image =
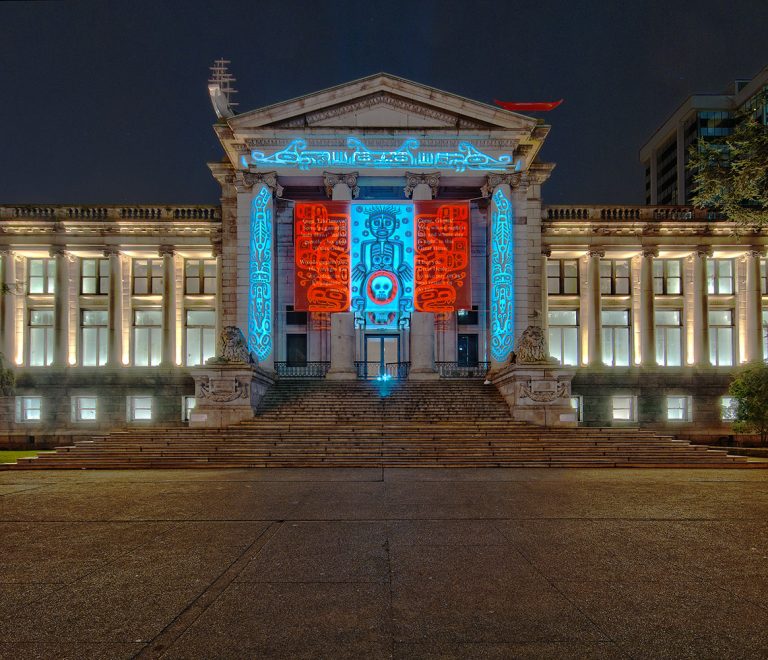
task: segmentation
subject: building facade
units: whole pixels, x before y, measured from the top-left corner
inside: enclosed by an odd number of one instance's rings
[[[584,425],[638,424],[688,434],[729,432],[722,414],[729,379],[735,366],[767,356],[763,328],[767,321],[765,235],[739,235],[728,221],[685,206],[545,206],[542,191],[554,166],[537,158],[550,128],[541,121],[381,73],[304,97],[235,115],[219,82],[210,87],[224,159],[209,166],[222,191],[220,206],[16,206],[0,208],[3,297],[0,322],[2,352],[17,374],[17,396],[5,400],[3,434],[9,444],[69,442],[71,437],[138,425],[176,426],[186,424],[195,403],[191,370],[215,355],[215,339],[226,325],[240,328],[261,368],[280,377],[330,377],[340,336],[360,378],[417,378],[419,370],[445,378],[485,376],[509,363],[516,339],[528,325],[544,328],[552,357],[575,370],[571,402]]]

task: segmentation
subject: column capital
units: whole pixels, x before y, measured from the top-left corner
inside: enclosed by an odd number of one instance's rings
[[[491,197],[498,186],[506,184],[513,190],[520,186],[524,176],[520,173],[487,173],[485,182],[481,188],[481,193],[483,197]]]
[[[713,252],[712,246],[706,245],[700,245],[695,248],[695,252],[698,257],[712,257]]]
[[[550,247],[548,246],[542,246],[541,249],[541,256],[549,258],[551,255],[552,251]]]
[[[159,256],[163,257],[168,256],[174,257],[176,250],[175,246],[171,245],[164,244],[159,246],[158,251]]]
[[[432,197],[436,198],[440,179],[440,172],[426,173],[420,173],[406,172],[406,185],[404,189],[405,196],[409,198],[411,197],[416,187],[421,184],[429,186],[432,192]]]
[[[747,256],[758,259],[765,257],[765,248],[762,246],[750,246],[746,252]]]
[[[234,184],[237,192],[250,192],[254,186],[262,184],[268,187],[271,191],[273,196],[281,197],[283,193],[283,187],[279,182],[278,177],[276,172],[239,171],[235,173]]]
[[[0,255],[1,255],[5,257],[13,255],[13,248],[10,246],[6,245],[2,245],[1,247],[0,245]]]
[[[601,247],[592,247],[588,249],[587,253],[590,258],[592,257],[605,258],[605,249]]]
[[[120,251],[118,247],[114,246],[108,246],[103,249],[102,253],[105,258],[108,258],[114,256],[120,256]]]
[[[49,251],[50,257],[55,258],[61,257],[63,258],[67,257],[69,253],[64,246],[57,245],[55,246],[51,246]]]
[[[212,257],[215,258],[222,256],[222,240],[217,241],[213,241],[211,245],[211,249]]]
[[[659,256],[659,250],[657,246],[643,246],[641,253],[644,258],[654,258]]]
[[[359,172],[338,173],[325,171],[323,174],[323,181],[327,197],[332,198],[333,194],[333,190],[336,185],[341,183],[346,184],[349,188],[353,199],[357,198],[359,194],[359,188],[357,184]]]

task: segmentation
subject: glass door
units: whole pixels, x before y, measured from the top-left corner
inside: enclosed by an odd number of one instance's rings
[[[399,336],[385,335],[366,335],[366,353],[365,358],[367,365],[367,377],[375,379],[384,377],[388,374],[386,364],[395,364],[399,362]],[[389,374],[391,378],[397,374]]]

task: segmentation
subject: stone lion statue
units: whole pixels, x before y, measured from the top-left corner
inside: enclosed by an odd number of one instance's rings
[[[518,341],[513,354],[513,362],[526,364],[539,363],[547,363],[556,362],[549,356],[545,334],[543,329],[538,326],[528,326],[521,335]]]
[[[217,356],[207,361],[210,363],[234,363],[253,364],[254,361],[249,351],[242,331],[236,326],[225,326],[219,336],[217,344]]]

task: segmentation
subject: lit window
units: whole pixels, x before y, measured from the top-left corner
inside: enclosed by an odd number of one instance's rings
[[[182,421],[190,421],[191,414],[196,406],[196,400],[195,396],[182,396]]]
[[[630,344],[630,333],[629,310],[607,310],[602,312],[602,351],[603,363],[609,366],[629,366],[631,357]]]
[[[729,295],[734,293],[734,263],[733,259],[707,259],[707,270],[708,294]]]
[[[103,310],[82,310],[81,315],[81,360],[83,366],[101,366],[106,364],[107,358],[108,322],[107,324],[108,311]]]
[[[616,421],[635,421],[636,409],[636,397],[632,396],[614,396],[612,399],[612,419]]]
[[[653,263],[654,287],[654,293],[658,295],[678,295],[682,294],[682,262],[678,259],[655,259]]]
[[[583,401],[582,396],[578,395],[574,395],[570,397],[570,402],[571,406],[575,411],[577,415],[576,419],[580,422],[583,421]]]
[[[768,310],[763,309],[762,314],[762,327],[763,349],[763,359],[768,360]]]
[[[159,259],[133,259],[133,283],[132,290],[134,295],[159,295],[163,293],[163,262]]]
[[[97,418],[97,397],[93,396],[77,396],[72,398],[72,417],[73,421],[95,421]]]
[[[579,291],[578,260],[550,260],[547,261],[547,290],[550,295],[577,295]]]
[[[155,366],[160,364],[162,352],[162,338],[161,334],[162,324],[162,312],[158,310],[134,310],[133,339],[133,365],[138,366]]]
[[[31,294],[51,294],[55,293],[55,279],[56,263],[55,259],[28,259],[28,292]]]
[[[474,305],[471,309],[461,309],[457,311],[457,325],[478,325],[478,306]]]
[[[600,293],[606,295],[628,295],[630,292],[630,264],[629,260],[610,260],[602,259],[600,262]]]
[[[733,362],[733,314],[732,310],[715,310],[709,312],[709,339],[710,361],[713,366],[732,366]]]
[[[128,396],[128,417],[129,421],[147,421],[152,419],[153,411],[153,400],[151,396]]]
[[[188,259],[185,262],[185,292],[187,295],[216,294],[216,260]]]
[[[215,355],[215,312],[211,310],[186,310],[186,365],[191,366],[204,364],[207,359]]]
[[[549,336],[549,345],[550,355],[560,361],[561,365],[578,365],[579,356],[578,337],[578,310],[557,310],[548,312]]]
[[[724,421],[733,421],[736,419],[737,401],[734,397],[725,396],[721,398],[721,419]]]
[[[54,310],[29,310],[29,336],[27,362],[29,366],[48,366],[52,364],[53,360],[54,336]]]
[[[764,295],[768,294],[768,272],[767,263],[765,259],[761,259],[760,262],[761,286],[761,293]]]
[[[109,292],[109,259],[81,259],[81,293],[85,295],[107,295]]]
[[[667,396],[667,420],[672,421],[691,421],[691,401],[689,396]]]
[[[22,396],[16,398],[16,422],[30,422],[41,421],[42,417],[42,398],[38,396]]]
[[[656,362],[662,366],[682,366],[682,330],[681,319],[682,315],[680,310],[655,310],[656,340]]]

